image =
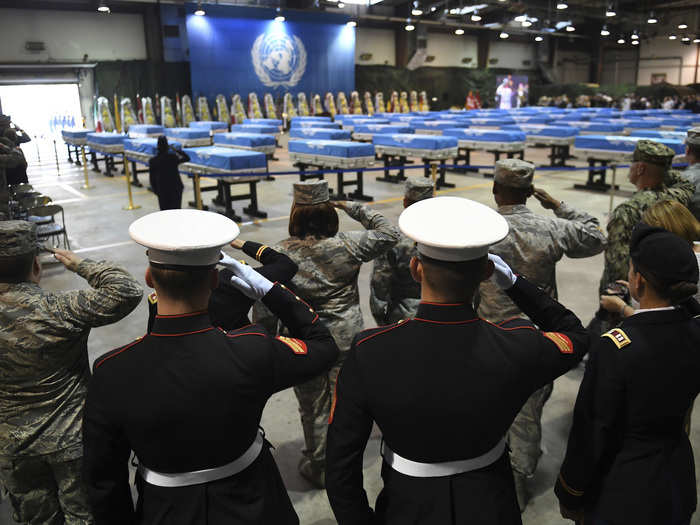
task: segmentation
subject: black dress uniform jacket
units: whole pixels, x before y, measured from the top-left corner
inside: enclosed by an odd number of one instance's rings
[[[312,309],[282,285],[276,283],[262,301],[289,328],[292,339],[269,336],[258,324],[227,332],[213,326],[206,312],[185,315],[157,317],[151,333],[128,345],[108,353],[96,361],[86,403],[84,422],[84,449],[85,480],[97,525],[297,524],[298,520],[267,445],[253,464],[239,474],[215,482],[179,488],[163,488],[146,483],[137,474],[138,504],[134,512],[128,481],[128,460],[132,449],[142,464],[153,470],[165,473],[189,472],[222,466],[238,458],[254,442],[264,405],[272,394],[312,378],[330,367],[337,357],[338,350],[329,332]]]
[[[683,308],[673,310],[641,312],[625,319],[619,329],[614,329],[598,339],[591,354],[577,399],[567,453],[554,491],[562,505],[572,510],[585,509],[587,516],[592,515],[614,524],[655,525],[687,522],[696,508],[697,490],[692,449],[684,428],[684,417],[700,389],[700,321]]]
[[[208,306],[208,310],[212,324],[225,330],[231,330],[239,328],[250,323],[248,312],[255,302],[229,283],[234,273],[228,269],[221,269],[219,273],[219,283],[216,289],[212,292]],[[297,272],[298,265],[287,256],[263,244],[245,241],[242,249],[245,253],[263,264],[255,270],[272,282],[287,284]],[[151,332],[157,313],[157,296],[154,291],[148,296],[149,316],[147,328],[147,333]]]
[[[183,190],[183,185],[179,174],[178,165],[183,162],[187,162],[191,159],[184,151],[171,149],[164,154],[160,154],[153,157],[149,160],[149,182],[159,201],[160,210],[177,209],[181,208],[181,201]]]
[[[357,336],[338,379],[335,403],[328,435],[326,484],[331,506],[340,525],[390,524],[394,525],[442,525],[457,524],[500,525],[521,523],[508,455],[504,453],[494,464],[479,470],[447,477],[420,478],[403,475],[384,463],[382,469],[384,488],[377,499],[375,512],[369,507],[362,480],[363,454],[374,420],[381,429],[385,443],[399,455],[417,462],[434,463],[475,458],[492,449],[505,435],[517,413],[531,394],[578,363],[587,350],[589,337],[576,316],[520,276],[508,293],[520,308],[542,329],[557,332],[542,332],[520,318],[497,326],[478,318],[470,305],[421,303],[415,318],[363,332]]]

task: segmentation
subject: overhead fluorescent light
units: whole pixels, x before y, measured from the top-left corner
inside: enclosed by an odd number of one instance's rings
[[[566,31],[569,32],[574,32],[576,30],[574,26],[572,25],[570,25],[566,27]]]
[[[677,26],[678,29],[687,29],[688,27],[688,25],[684,23],[682,23]]]
[[[459,28],[457,29],[456,29],[454,33],[457,35],[463,35],[465,31],[463,29]]]
[[[544,40],[542,36],[538,35],[533,39],[537,42],[542,42]]]
[[[608,27],[604,25],[600,32],[600,35],[603,36],[608,36],[610,35],[610,31],[606,28]]]
[[[499,34],[499,38],[504,39],[510,38],[509,37],[510,35],[506,32],[502,32]]]
[[[556,8],[556,9],[561,10],[567,9],[568,8],[568,4],[565,2],[561,1],[557,3]]]

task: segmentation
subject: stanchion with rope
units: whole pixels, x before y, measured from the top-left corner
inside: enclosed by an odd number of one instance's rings
[[[60,169],[58,156],[57,152],[56,141],[54,138],[53,143],[53,144],[55,155],[56,165],[58,174],[60,177]]]
[[[613,164],[610,167],[612,171],[612,182],[610,190],[609,214],[609,216],[612,212],[613,208],[613,200],[614,200],[616,184],[615,185],[616,179],[616,173],[617,165]]]
[[[123,161],[125,176],[126,184],[127,184],[129,204],[123,207],[124,210],[132,210],[141,208],[141,205],[134,205],[132,195],[131,185],[130,181],[129,164],[126,158],[126,155],[123,155]]]
[[[437,182],[437,166],[434,162],[431,165],[431,175],[433,187],[433,196],[437,195],[436,194],[437,188],[436,186]]]
[[[84,174],[84,184],[80,187],[83,189],[92,189],[95,187],[89,185],[88,173],[86,157],[84,144],[81,148],[82,162]]]

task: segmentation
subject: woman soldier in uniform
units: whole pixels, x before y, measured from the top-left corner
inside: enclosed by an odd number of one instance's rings
[[[329,372],[293,389],[299,402],[305,445],[299,468],[300,474],[317,488],[325,487],[325,458],[327,425],[336,378],[354,336],[363,329],[363,316],[359,304],[358,275],[362,263],[371,261],[395,245],[399,239],[399,232],[384,216],[358,203],[350,202],[330,202],[327,181],[294,184],[294,198],[289,221],[289,238],[279,243],[275,248],[290,257],[300,267],[289,286],[314,308],[323,322],[328,327],[340,350],[340,356]],[[361,223],[365,229],[338,233],[338,215],[335,208],[343,210],[353,219]],[[272,319],[257,302],[254,311],[255,322],[263,322],[273,334],[276,327],[270,327]]]
[[[645,525],[687,525],[696,507],[696,485],[692,449],[684,428],[684,418],[700,389],[700,322],[690,313],[698,308],[693,296],[697,291],[698,267],[696,258],[687,241],[663,229],[640,223],[633,233],[630,245],[629,289],[632,296],[641,306],[619,326],[603,334],[594,346],[577,399],[567,452],[555,489],[563,517],[588,525],[626,524]]]

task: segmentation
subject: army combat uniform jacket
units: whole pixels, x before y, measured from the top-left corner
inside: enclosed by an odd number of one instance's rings
[[[142,298],[142,288],[124,269],[107,262],[84,259],[76,271],[93,288],[66,292],[48,292],[30,281],[14,284],[0,283],[0,389],[0,455],[6,458],[51,455],[64,461],[80,458],[82,454],[81,430],[85,398],[90,374],[88,360],[87,343],[90,329],[119,321],[135,308]]]
[[[694,215],[700,221],[700,162],[687,167],[681,174],[688,181],[693,184],[695,189],[688,208]]]
[[[541,288],[553,299],[558,299],[556,280],[556,264],[564,255],[574,258],[590,257],[603,251],[606,244],[606,238],[596,218],[584,212],[579,212],[562,202],[555,211],[556,217],[548,217],[536,214],[524,205],[514,205],[500,206],[498,210],[509,224],[509,235],[502,241],[490,248],[490,252],[499,256],[516,272]],[[505,293],[489,280],[481,284],[480,289],[481,298],[478,312],[481,317],[492,322],[500,322],[510,318],[523,316],[522,312]]]
[[[257,324],[226,332],[213,326],[206,311],[174,316],[157,316],[151,333],[124,347],[115,350],[96,360],[87,400],[84,430],[86,484],[97,524],[132,525],[250,524],[297,524],[298,520],[269,449],[266,445],[251,465],[237,474],[212,482],[181,487],[167,488],[148,483],[137,474],[138,506],[134,512],[128,481],[128,460],[132,449],[140,462],[151,470],[163,473],[186,473],[223,466],[240,457],[256,439],[263,409],[271,395],[326,371],[337,357],[337,347],[316,312],[282,285],[276,283],[262,301],[288,328],[292,338],[274,338]]]
[[[573,427],[570,434],[566,456],[554,491],[562,505],[571,510],[586,510],[586,524],[591,516],[612,524],[650,525],[687,523],[696,507],[697,491],[693,453],[684,428],[684,417],[700,389],[700,321],[683,308],[641,311],[625,319],[619,328],[612,329],[597,340],[591,353],[575,406]]]
[[[676,200],[688,207],[696,187],[674,170],[669,170],[664,183],[661,187],[654,189],[648,189],[637,191],[631,198],[617,206],[610,216],[607,227],[608,243],[605,253],[605,265],[599,288],[599,293],[603,294],[610,283],[621,279],[626,280],[629,268],[629,245],[633,229],[640,220],[645,210],[657,202],[669,199]]]
[[[499,327],[478,318],[470,305],[421,303],[416,318],[358,333],[338,379],[335,403],[328,435],[326,483],[330,503],[340,525],[388,524],[393,525],[448,525],[453,524],[508,525],[521,523],[507,451],[485,468],[451,476],[424,478],[403,475],[384,462],[382,469],[384,488],[372,512],[362,482],[363,453],[374,422],[381,428],[385,445],[397,454],[416,462],[435,463],[475,458],[494,448],[503,438],[522,405],[533,392],[576,365],[587,350],[589,338],[577,317],[521,276],[507,293],[540,328],[554,332],[542,332],[519,318]]]

